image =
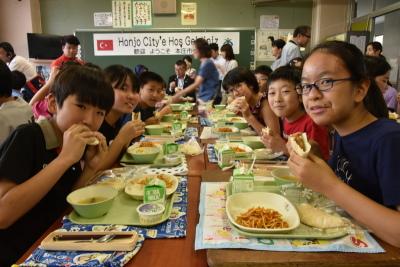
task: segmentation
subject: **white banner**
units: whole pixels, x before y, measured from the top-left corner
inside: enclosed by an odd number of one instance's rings
[[[145,33],[97,33],[93,34],[94,48],[94,56],[133,55],[137,56],[144,55],[189,55],[193,53],[192,42],[198,38],[204,38],[210,43],[217,43],[220,48],[223,44],[228,43],[232,45],[235,55],[240,53],[239,45],[240,39],[240,32],[174,32],[152,33],[147,32]]]

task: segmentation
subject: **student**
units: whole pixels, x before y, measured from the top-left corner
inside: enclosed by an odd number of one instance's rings
[[[156,107],[157,103],[161,102],[165,95],[165,83],[163,79],[159,74],[152,72],[146,72],[141,75],[139,79],[140,83],[140,89],[139,94],[140,98],[139,103],[134,110],[134,112],[140,112],[141,116],[141,120],[147,125],[152,124],[158,124],[162,115],[172,112],[169,106],[163,107],[158,113]]]
[[[107,112],[111,109],[114,99],[114,92],[101,71],[83,66],[73,66],[59,73],[54,84],[54,92],[49,99],[49,107],[54,116],[51,120],[44,120],[39,123],[26,124],[19,127],[7,138],[0,148],[0,266],[9,266],[17,260],[48,228],[67,209],[66,196],[71,190],[85,185],[89,179],[98,171],[97,166],[103,160],[107,150],[107,146],[104,136],[97,132]],[[99,140],[99,145],[93,146],[87,146],[95,138]]]
[[[387,106],[390,111],[395,112],[397,108],[397,90],[389,85],[389,79],[390,75],[391,67],[384,57],[366,56],[365,61],[367,69],[368,76],[375,81],[383,95],[385,102]]]
[[[223,72],[224,67],[226,63],[226,61],[223,56],[219,54],[219,47],[217,43],[212,43],[210,44],[211,52],[211,59],[214,63],[218,71],[219,75],[219,79],[218,92],[216,97],[214,101],[214,104],[220,104],[222,99],[222,94],[221,87],[223,78],[225,74]]]
[[[368,56],[379,57],[383,57],[382,53],[383,49],[381,42],[374,41],[369,43],[368,42],[365,54]]]
[[[2,144],[6,138],[10,135],[12,131],[20,125],[32,121],[33,116],[32,111],[29,105],[21,98],[12,96],[13,81],[12,74],[7,66],[4,62],[0,61],[0,144]]]
[[[378,237],[392,245],[400,248],[400,168],[398,162],[398,152],[400,148],[400,125],[393,121],[375,116],[373,91],[380,92],[374,82],[369,79],[366,72],[362,53],[355,45],[338,41],[330,41],[319,45],[312,50],[310,56],[305,60],[302,75],[301,91],[305,109],[317,125],[332,125],[336,132],[333,154],[328,165],[324,161],[313,155],[303,159],[292,151],[288,163],[291,171],[304,186],[323,194],[333,201],[351,215],[354,219],[373,232]]]
[[[177,60],[174,66],[175,72],[175,74],[169,77],[167,90],[166,91],[167,94],[171,96],[175,94],[175,92],[186,88],[192,84],[195,81],[186,74],[187,66],[184,60]],[[188,94],[188,97],[190,97],[194,100],[196,99],[196,95],[195,92],[190,93],[192,94]]]
[[[60,68],[64,63],[65,62],[72,61],[80,64],[83,65],[84,63],[81,59],[77,58],[78,51],[78,47],[80,43],[79,39],[76,36],[72,35],[67,35],[62,38],[62,48],[63,54],[58,58],[51,63],[51,68],[52,68],[51,72],[54,72],[55,70]]]
[[[214,99],[218,91],[219,79],[219,75],[217,70],[214,64],[210,58],[211,54],[211,49],[209,45],[205,39],[199,38],[194,41],[193,46],[193,56],[201,61],[200,69],[194,83],[183,90],[177,93],[173,98],[173,102],[178,102],[180,97],[186,95],[195,91],[199,88],[197,100],[201,103],[209,102]]]
[[[286,43],[284,40],[280,39],[275,39],[277,40],[272,41],[272,56],[276,57],[275,58],[275,60],[272,64],[270,69],[274,70],[280,65],[280,61],[283,47],[284,47]]]
[[[327,161],[329,157],[329,134],[327,129],[323,126],[319,126],[312,121],[305,111],[302,103],[301,96],[297,93],[297,88],[300,83],[301,74],[298,70],[288,66],[284,66],[277,69],[270,75],[268,85],[268,101],[271,108],[275,115],[283,120],[283,139],[279,133],[273,133],[270,134],[262,133],[262,139],[266,147],[270,148],[275,152],[283,151],[285,155],[290,155],[286,147],[286,143],[289,135],[299,132],[305,132],[312,145],[313,149]]]
[[[239,67],[230,71],[225,77],[223,82],[223,86],[226,91],[232,92],[235,99],[231,104],[246,120],[251,127],[260,135],[263,127],[268,126],[273,132],[280,133],[279,119],[272,111],[268,103],[267,96],[268,95],[259,93],[259,87],[256,79],[253,73],[249,70],[244,68]],[[237,99],[240,97],[244,97],[244,99]]]
[[[26,83],[26,79],[25,75],[21,72],[16,70],[12,71],[11,70],[12,80],[12,96],[16,97],[20,97],[23,98],[23,93],[24,87]]]
[[[15,71],[16,70],[21,72],[25,75],[26,83],[24,87],[23,93],[23,97],[25,101],[29,102],[33,96],[45,83],[44,79],[36,72],[35,68],[28,60],[21,56],[15,54],[14,49],[10,43],[6,42],[2,42],[0,45],[0,60],[7,64],[11,71]]]
[[[139,101],[139,81],[131,70],[121,65],[112,65],[103,70],[107,79],[111,84],[114,90],[114,103],[112,108],[105,118],[99,130],[106,138],[107,144],[110,144],[109,150],[105,161],[101,165],[101,169],[111,168],[120,155],[129,145],[134,138],[141,136],[144,132],[144,123],[139,120],[134,121],[130,120],[122,126],[123,116],[128,114],[131,115],[132,110],[135,109]]]
[[[140,77],[141,74],[145,72],[147,72],[150,70],[147,67],[141,64],[139,64],[134,67],[134,72],[137,78]]]
[[[192,79],[194,80],[197,74],[196,69],[192,68],[192,57],[188,55],[186,56],[184,56],[183,59],[187,66],[186,74]]]
[[[265,93],[267,92],[267,88],[268,78],[272,72],[272,69],[268,66],[264,65],[260,65],[255,69],[254,74],[257,80],[259,87],[260,93],[264,94]]]
[[[283,48],[279,64],[276,67],[284,66],[288,64],[291,60],[297,57],[302,57],[300,51],[300,47],[305,47],[309,42],[311,38],[311,30],[309,26],[298,26],[294,31],[293,35],[293,39],[287,42]]]

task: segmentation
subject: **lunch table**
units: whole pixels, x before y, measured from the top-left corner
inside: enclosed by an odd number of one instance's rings
[[[194,250],[195,231],[199,218],[198,208],[200,195],[200,188],[201,182],[216,182],[227,181],[231,175],[231,170],[223,171],[214,163],[209,163],[206,148],[203,154],[192,157],[187,157],[188,169],[188,193],[187,234],[185,238],[163,239],[146,239],[137,255],[129,262],[125,266],[141,266],[163,267],[170,266],[179,267],[188,266],[192,267],[199,266],[222,267],[233,266],[237,267],[260,266],[281,266],[285,267],[292,266],[307,266],[311,267],[316,266],[320,267],[335,266],[371,266],[375,267],[380,266],[400,266],[400,249],[392,246],[384,242],[377,239],[386,252],[375,254],[348,253],[332,252],[322,252],[316,253],[257,251],[240,249],[222,249]],[[43,238],[53,231],[61,226],[61,218],[59,218],[31,247],[19,260],[19,263],[23,262],[40,243]],[[202,140],[201,142],[204,146],[209,143],[213,143],[216,140]],[[199,135],[201,132],[201,127],[199,127]]]

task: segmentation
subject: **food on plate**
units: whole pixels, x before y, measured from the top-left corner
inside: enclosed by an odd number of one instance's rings
[[[99,145],[100,142],[99,141],[96,137],[92,137],[92,139],[91,137],[87,144],[88,145],[92,145],[94,146]]]
[[[166,188],[172,188],[174,184],[174,180],[168,175],[162,174],[158,174],[154,175],[147,175],[140,178],[129,181],[128,183],[133,184],[144,186],[148,184],[152,179],[157,178],[164,181],[166,185]]]
[[[241,153],[246,152],[246,150],[238,146],[231,146],[231,149],[236,153]]]
[[[232,133],[233,131],[233,129],[231,128],[225,127],[221,127],[217,129],[219,133],[220,132],[225,132]]]
[[[132,121],[141,120],[141,113],[139,112],[132,112]]]
[[[252,228],[271,229],[280,229],[289,227],[288,223],[283,219],[281,214],[277,211],[272,209],[261,207],[253,207],[236,217],[236,222],[243,226]]]
[[[311,149],[311,145],[308,141],[306,133],[302,132],[304,133],[297,133],[290,135],[288,141],[289,141],[291,145],[293,150],[300,156],[306,158],[308,155]]]
[[[142,141],[141,143],[140,141],[138,147],[158,147],[158,144],[154,143],[155,142]]]
[[[301,222],[307,225],[318,228],[324,229],[329,228],[333,228],[342,227],[345,225],[345,221],[341,217],[330,214],[318,208],[312,206],[306,203],[302,203],[297,206]]]

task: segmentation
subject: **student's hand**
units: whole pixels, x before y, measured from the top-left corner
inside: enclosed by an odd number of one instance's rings
[[[64,132],[63,137],[63,142],[62,149],[59,155],[60,159],[61,158],[70,165],[71,165],[79,161],[82,157],[86,146],[88,142],[90,142],[91,138],[96,137],[96,133],[92,131],[86,126],[82,124],[73,124],[69,129]]]
[[[107,155],[108,149],[107,142],[106,144],[106,139],[101,133],[97,132],[93,132],[95,136],[99,141],[99,144],[94,146],[92,145],[88,145],[84,158],[85,166],[85,168],[88,167],[96,172],[103,161],[104,161]]]
[[[274,152],[283,152],[287,155],[289,155],[288,151],[286,147],[286,143],[287,143],[282,137],[276,134],[272,134],[262,133],[261,135],[261,139],[264,144],[267,148],[269,148]]]
[[[317,192],[325,193],[333,187],[338,183],[341,183],[341,181],[335,174],[325,161],[311,153],[309,154],[308,158],[303,158],[298,155],[292,150],[288,161],[288,165],[291,171],[299,180],[305,186]]]
[[[127,145],[135,138],[142,135],[144,132],[144,128],[145,124],[140,120],[135,120],[137,121],[130,121],[125,124],[120,130],[116,138],[116,139],[120,140],[122,144]]]

